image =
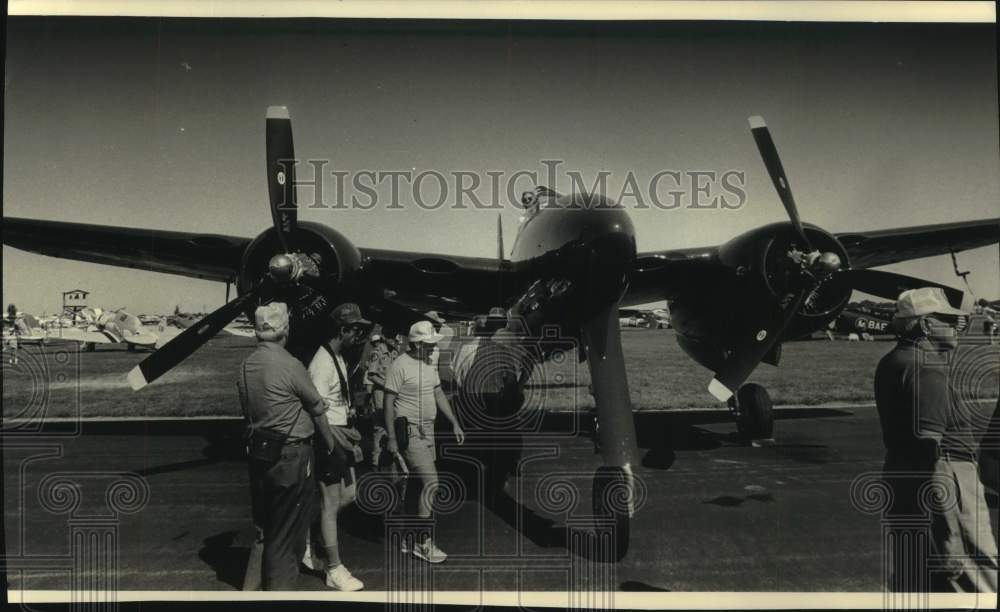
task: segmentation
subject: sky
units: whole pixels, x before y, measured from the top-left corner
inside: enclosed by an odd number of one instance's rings
[[[609,194],[618,195],[630,172],[643,185],[659,172],[743,172],[745,198],[738,210],[690,209],[690,185],[681,208],[667,210],[626,200],[641,251],[712,245],[785,216],[749,133],[748,115],[766,117],[803,218],[834,233],[1000,217],[996,36],[991,25],[686,23],[587,24],[492,22],[443,24],[357,21],[11,18],[8,23],[5,81],[4,216],[251,236],[270,224],[264,168],[264,114],[268,105],[285,104],[292,114],[298,158],[326,160],[325,171],[348,172],[348,181],[363,171],[464,172],[487,179],[488,173],[544,172],[543,160],[564,160],[551,187],[566,193],[574,184],[564,171],[576,170],[589,183],[606,171]],[[3,302],[33,313],[58,311],[63,290],[86,288],[94,305],[151,313],[213,309],[225,300],[224,284],[43,257],[3,247]],[[305,208],[299,218],[327,223],[363,247],[486,257],[496,254],[496,218],[499,213],[509,251],[522,211],[503,195],[496,209],[456,208],[452,199],[433,211],[418,205],[406,183],[396,199],[384,182],[373,208]],[[958,255],[976,297],[1000,298],[1000,249],[993,245]],[[948,255],[889,266],[889,270],[962,287]],[[334,181],[325,178],[324,201],[336,204]],[[435,201],[435,181],[425,181],[427,200]],[[520,180],[514,193],[530,187],[530,181]]]

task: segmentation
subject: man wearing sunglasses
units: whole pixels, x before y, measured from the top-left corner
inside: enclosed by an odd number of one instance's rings
[[[958,387],[964,377],[953,369],[959,338],[967,323],[966,312],[951,306],[940,288],[928,287],[904,291],[899,297],[893,325],[900,342],[879,362],[873,383],[886,451],[883,475],[893,494],[885,517],[890,530],[888,539],[889,589],[895,591],[995,592],[997,587],[997,549],[976,461],[979,445],[989,421],[988,412]],[[914,520],[930,520],[929,546],[921,548],[922,538],[913,538]]]
[[[352,398],[349,380],[350,374],[343,353],[366,342],[372,323],[362,317],[360,309],[355,303],[343,303],[331,312],[329,340],[317,350],[308,368],[310,378],[324,401],[326,420],[346,459],[354,450],[361,436],[351,424],[353,415]],[[326,560],[325,576],[327,586],[343,591],[356,591],[363,588],[363,583],[352,575],[341,561],[337,533],[337,517],[340,510],[353,501],[353,480],[350,461],[340,466],[324,465],[318,460],[317,465],[321,505],[320,528]],[[302,562],[309,568],[318,569],[312,555],[311,542],[307,542],[307,550]]]

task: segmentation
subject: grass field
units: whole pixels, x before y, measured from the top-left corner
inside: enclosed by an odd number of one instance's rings
[[[125,374],[149,353],[100,346],[94,353],[78,353],[74,347],[21,348],[18,365],[3,364],[3,413],[5,418],[23,418],[91,416],[212,416],[240,414],[235,387],[239,363],[254,345],[253,339],[220,335],[160,380],[135,394],[126,383]],[[750,379],[768,387],[776,405],[814,405],[826,403],[872,401],[873,374],[878,360],[894,345],[890,342],[803,341],[785,344],[780,368],[761,365]],[[633,406],[638,410],[651,410],[722,407],[705,391],[712,373],[696,364],[679,349],[670,330],[624,330],[623,337]],[[537,371],[529,386],[529,395],[550,410],[587,409],[593,407],[586,364],[571,358],[560,364],[549,363]],[[981,397],[996,397],[1000,367],[1000,347],[992,346],[985,353],[985,367],[978,368],[972,392]]]

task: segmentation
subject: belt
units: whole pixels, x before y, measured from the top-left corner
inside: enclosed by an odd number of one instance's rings
[[[974,463],[977,463],[978,459],[974,454],[961,451],[942,450],[939,456],[942,458],[946,458],[950,460],[963,461]]]
[[[307,445],[311,445],[312,441],[311,436],[306,438],[302,438],[294,440],[288,440],[285,442],[285,446]]]

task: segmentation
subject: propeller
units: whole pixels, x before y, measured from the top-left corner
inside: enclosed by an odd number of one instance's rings
[[[834,281],[852,289],[886,299],[896,300],[902,291],[924,287],[936,287],[943,290],[949,302],[953,307],[961,308],[965,294],[962,290],[930,281],[884,271],[868,269],[851,269],[839,271],[834,277]]]
[[[952,305],[960,307],[965,293],[956,289],[928,281],[894,273],[867,269],[845,269],[840,257],[836,253],[815,251],[803,228],[789,183],[773,140],[764,119],[759,116],[751,116],[748,120],[757,147],[796,234],[806,251],[790,250],[788,256],[794,273],[794,293],[790,293],[784,308],[764,316],[764,323],[749,331],[747,337],[740,338],[732,353],[726,358],[709,385],[709,392],[720,401],[728,400],[749,376],[759,363],[781,340],[784,333],[811,293],[825,283],[832,283],[835,287],[860,291],[883,298],[896,300],[901,292],[912,288],[932,286],[942,288]]]
[[[291,122],[287,106],[271,106],[267,108],[266,127],[267,174],[270,206],[273,223],[284,253],[290,253],[291,238],[297,228],[297,210],[295,184],[295,158]]]
[[[294,151],[290,115],[285,106],[271,106],[266,111],[266,142],[267,176],[272,220],[282,251],[270,259],[267,272],[259,284],[247,293],[232,300],[189,327],[140,363],[129,372],[127,379],[133,390],[138,390],[160,377],[193,353],[234,319],[250,305],[270,300],[280,288],[301,284],[321,291],[323,278],[319,276],[318,265],[308,255],[291,252],[292,240],[297,230],[297,214],[294,178]]]
[[[750,330],[745,337],[741,337],[733,351],[725,360],[710,383],[708,389],[713,396],[720,401],[727,401],[750,375],[763,358],[778,342],[796,313],[802,305],[809,292],[809,288],[804,288],[799,291],[788,305],[759,328]]]
[[[229,302],[192,325],[153,353],[130,371],[126,379],[135,392],[160,377],[189,356],[220,331],[243,311],[246,306],[262,296],[262,290],[267,283],[263,283],[258,288]]]
[[[802,226],[792,192],[772,138],[763,117],[757,116],[751,116],[748,120],[756,144],[776,190],[795,229],[804,247],[813,252],[812,246]]]

